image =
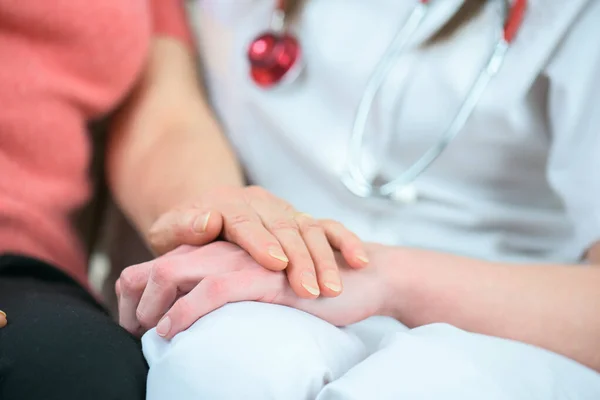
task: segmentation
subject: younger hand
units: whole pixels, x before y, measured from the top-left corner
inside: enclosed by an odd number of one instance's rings
[[[131,266],[123,270],[115,286],[118,302],[120,325],[133,334],[140,336],[146,331],[156,326],[165,313],[177,302],[182,307],[193,309],[196,306],[192,303],[195,295],[190,292],[208,291],[213,296],[218,296],[220,291],[225,290],[229,293],[233,293],[237,283],[243,286],[244,282],[228,282],[228,288],[223,288],[222,277],[240,271],[251,270],[259,274],[270,275],[274,274],[282,280],[282,285],[287,283],[282,272],[276,273],[261,267],[241,247],[225,242],[216,242],[202,247],[183,246],[151,261]],[[244,280],[244,274],[235,274],[236,279]]]
[[[160,257],[152,262],[154,268],[148,268],[148,263],[128,268],[117,283],[121,324],[130,331],[140,333],[157,325],[157,332],[168,339],[186,329],[202,316],[228,303],[243,301],[257,301],[285,305],[305,311],[339,326],[346,325],[384,312],[389,293],[384,266],[383,255],[372,252],[373,259],[381,261],[365,269],[348,269],[339,253],[337,259],[346,290],[339,296],[334,298],[304,299],[297,297],[290,288],[283,273],[270,271],[261,267],[237,246],[222,241],[199,249],[181,248],[176,252]],[[139,303],[134,302],[135,297],[141,297]],[[383,252],[385,246],[376,246]]]
[[[6,326],[7,324],[7,314],[0,310],[0,328],[2,328]]]
[[[359,269],[368,263],[364,247],[360,239],[342,225],[334,221],[316,220],[306,214],[298,212],[288,203],[259,187],[252,186],[243,188],[223,188],[209,192],[195,203],[168,212],[157,219],[148,236],[151,245],[157,254],[163,254],[182,245],[201,246],[222,238],[243,248],[262,266],[273,271],[286,270],[291,286],[299,297],[314,298],[322,294],[333,298],[343,291],[333,250],[341,252],[348,266]]]

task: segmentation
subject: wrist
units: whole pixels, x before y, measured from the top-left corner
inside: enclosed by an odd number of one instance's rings
[[[382,314],[397,319],[407,326],[412,327],[447,320],[448,316],[463,312],[464,298],[472,296],[473,289],[482,285],[481,279],[475,279],[473,273],[495,264],[488,262],[467,258],[451,254],[420,249],[397,247],[390,247],[381,266],[384,284],[385,296],[382,307]]]
[[[385,246],[380,246],[372,257],[375,263],[374,267],[378,269],[380,277],[382,297],[379,315],[388,316],[396,319],[401,320],[405,310],[410,302],[412,284],[410,282],[413,277],[410,266],[410,261],[409,250],[401,247]]]
[[[119,169],[113,168],[114,181],[113,189],[116,193],[120,203],[141,233],[146,236],[150,227],[164,214],[175,209],[188,206],[198,201],[208,192],[223,187],[244,185],[243,175],[235,159],[227,154],[225,150],[199,155],[197,149],[204,147],[195,137],[202,136],[194,132],[170,131],[175,133],[169,136],[163,135],[145,149],[144,153],[138,156],[135,162],[130,162]],[[215,172],[210,174],[197,173],[208,169]]]
[[[447,264],[448,255],[426,250],[405,247],[385,246],[386,250],[380,252],[381,256],[377,260],[378,266],[381,270],[383,299],[380,311],[382,315],[394,318],[409,326],[417,326],[421,323],[423,318],[427,319],[433,305],[443,301],[443,291],[438,290],[445,286],[444,268],[440,269],[438,266]]]

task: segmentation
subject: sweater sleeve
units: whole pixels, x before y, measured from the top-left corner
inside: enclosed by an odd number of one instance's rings
[[[184,4],[184,0],[149,0],[151,9],[152,17],[153,31],[155,36],[168,36],[178,39],[188,46],[193,47],[193,42],[191,30],[188,24],[188,20],[186,16],[186,10]]]

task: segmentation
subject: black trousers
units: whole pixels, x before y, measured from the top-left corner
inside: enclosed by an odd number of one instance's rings
[[[0,331],[0,400],[141,400],[145,398],[147,366],[142,354],[140,342],[116,324],[93,298],[71,278],[49,265],[30,258],[4,254],[0,258],[0,309],[7,313],[8,325]]]

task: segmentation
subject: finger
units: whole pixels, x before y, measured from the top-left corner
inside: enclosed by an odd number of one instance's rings
[[[6,313],[0,310],[0,328],[2,328],[6,326],[7,324],[7,317]]]
[[[317,298],[320,294],[320,289],[317,280],[314,263],[309,250],[300,232],[300,229],[294,217],[297,213],[291,205],[273,196],[269,195],[261,197],[257,195],[252,198],[251,205],[257,212],[263,223],[266,227],[277,239],[283,248],[290,261],[286,271],[289,279],[290,285],[295,293],[302,298]]]
[[[344,259],[350,267],[357,268],[365,267],[369,262],[369,260],[363,243],[357,235],[350,231],[337,221],[327,220],[319,220],[324,229],[328,240],[332,247],[340,251]]]
[[[221,214],[215,210],[207,210],[191,208],[184,210],[174,210],[163,215],[153,224],[148,233],[148,240],[153,250],[159,255],[164,254],[183,244],[198,246],[212,242],[220,235],[223,223]]]
[[[155,326],[162,317],[180,295],[189,292],[203,279],[207,276],[222,273],[223,266],[215,263],[207,264],[201,260],[201,257],[195,257],[185,254],[155,260],[148,278],[147,284],[142,295],[136,311],[136,317],[142,327],[147,330]],[[194,255],[200,256],[203,252],[199,249]],[[235,269],[242,267],[234,266]]]
[[[224,236],[226,240],[239,246],[249,253],[252,258],[263,267],[273,271],[280,271],[284,269],[288,266],[289,260],[283,247],[279,240],[267,229],[257,211],[248,204],[244,202],[240,202],[233,204],[228,204],[223,207],[222,212],[224,223]]]
[[[243,301],[259,301],[270,302],[274,300],[281,291],[285,290],[285,275],[262,269],[251,269],[219,275],[213,275],[204,279],[191,291],[186,295],[178,299],[158,324],[156,330],[159,335],[169,339],[188,328],[201,317],[219,308],[228,303]]]
[[[308,248],[315,267],[317,278],[322,294],[329,297],[334,297],[340,294],[342,290],[342,284],[336,260],[333,251],[322,226],[319,222],[307,214],[297,214],[296,221],[300,229],[301,234]]]
[[[281,244],[290,261],[286,270],[291,287],[297,295],[303,298],[317,298],[320,294],[320,289],[317,281],[315,268],[313,260],[292,213],[288,213],[281,211],[273,211],[267,212],[265,204],[256,204],[255,207],[259,210],[259,214],[263,220],[265,225]]]
[[[146,286],[143,291],[138,304],[135,315],[138,322],[145,331],[155,326],[159,320],[173,303],[177,297],[178,285],[176,275],[181,272],[180,266],[174,264],[172,257],[154,260],[148,279]]]
[[[150,269],[149,263],[145,263],[126,268],[121,274],[118,281],[118,285],[115,289],[119,292],[118,302],[119,320],[119,324],[128,331],[135,335],[140,335],[142,331],[136,316],[136,312],[138,304],[146,284],[149,275]]]
[[[131,277],[136,282],[131,282],[131,285],[137,288],[143,290],[145,287],[152,271],[152,267],[155,260],[128,267],[136,269],[135,275]],[[197,252],[202,250],[192,246],[179,246],[179,247],[162,256],[162,258],[156,258],[161,260],[167,257],[172,257],[186,255],[192,252]],[[121,298],[121,277],[115,283],[115,291],[117,298]]]

